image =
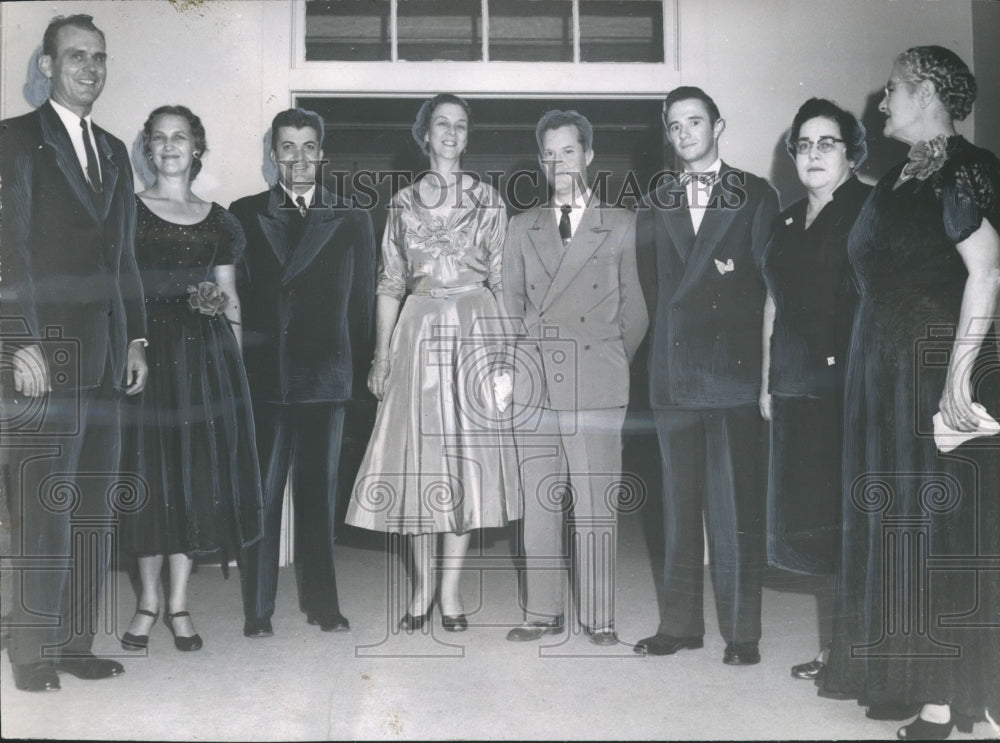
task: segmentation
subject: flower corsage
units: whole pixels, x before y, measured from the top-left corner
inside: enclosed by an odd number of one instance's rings
[[[221,314],[228,303],[229,297],[215,282],[203,281],[196,286],[191,285],[187,286],[189,308],[211,317]]]

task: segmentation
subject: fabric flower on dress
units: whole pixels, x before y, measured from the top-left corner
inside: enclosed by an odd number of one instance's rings
[[[229,301],[228,295],[222,291],[218,284],[210,281],[202,281],[196,287],[192,285],[187,286],[189,308],[211,317],[222,313]]]
[[[457,230],[440,218],[432,217],[429,224],[414,213],[407,211],[402,214],[402,219],[407,231],[413,238],[411,243],[412,249],[421,251],[429,254],[436,260],[442,256],[450,256],[462,252],[470,242],[472,234],[472,227],[465,227]]]
[[[947,136],[939,135],[928,142],[922,140],[913,145],[908,154],[908,161],[901,172],[904,179],[912,177],[922,181],[928,178],[942,167],[947,157]]]

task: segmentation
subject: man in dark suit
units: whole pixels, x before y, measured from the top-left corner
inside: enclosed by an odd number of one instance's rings
[[[0,122],[0,181],[3,189],[2,254],[0,266],[4,355],[4,410],[5,446],[10,446],[14,477],[11,510],[17,528],[14,551],[21,559],[19,600],[12,611],[9,653],[17,689],[32,691],[59,690],[58,671],[87,679],[107,678],[124,673],[121,664],[90,653],[98,626],[98,600],[111,551],[107,545],[115,523],[110,509],[120,503],[120,393],[138,394],[146,384],[145,325],[141,286],[134,256],[135,206],[130,163],[123,143],[90,121],[90,112],[106,81],[105,37],[87,14],[53,18],[45,33],[38,68],[52,83],[50,99],[32,113]]]
[[[338,475],[347,401],[364,394],[373,320],[375,246],[369,215],[316,181],[322,159],[323,121],[315,112],[290,108],[273,118],[270,157],[279,168],[279,182],[270,190],[237,200],[229,208],[243,226],[247,238],[245,287],[239,292],[243,298],[244,352],[252,398],[264,493],[264,537],[244,557],[244,633],[248,638],[273,635],[271,621],[276,597],[283,493],[294,454],[292,491],[295,505],[294,543],[301,609],[307,614],[307,621],[325,631],[349,631],[349,622],[340,612],[334,568],[334,547]]]
[[[726,126],[714,101],[698,87],[680,87],[668,94],[664,107],[664,126],[685,172],[671,175],[641,203],[637,219],[638,269],[652,320],[649,363],[650,396],[662,458],[665,539],[665,560],[661,620],[656,634],[637,643],[635,651],[661,655],[703,646],[703,515],[708,529],[712,577],[721,634],[727,642],[723,661],[732,665],[759,663],[761,582],[764,563],[764,430],[757,403],[760,388],[762,316],[766,293],[759,265],[778,209],[777,195],[764,179],[728,166],[718,158],[718,139]]]
[[[614,629],[615,497],[621,473],[621,432],[629,396],[629,365],[647,329],[648,319],[636,271],[634,217],[630,211],[591,202],[586,170],[593,157],[591,124],[576,111],[549,111],[535,129],[541,158],[552,192],[551,202],[513,217],[508,228],[503,257],[503,285],[506,310],[523,330],[514,355],[514,422],[524,494],[523,532],[527,596],[525,623],[507,633],[510,641],[530,641],[564,630],[562,555],[570,552],[576,565],[581,625],[594,645],[613,645],[618,641]],[[564,511],[572,509],[571,551],[563,545]]]

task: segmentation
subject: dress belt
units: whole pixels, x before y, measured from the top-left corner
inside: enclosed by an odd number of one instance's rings
[[[439,299],[445,298],[460,294],[466,293],[480,289],[485,288],[485,284],[481,282],[475,284],[453,287],[436,288],[423,291],[415,290],[411,291],[411,294],[424,296],[428,296]]]

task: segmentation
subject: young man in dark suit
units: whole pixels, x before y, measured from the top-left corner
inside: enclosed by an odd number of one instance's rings
[[[248,637],[270,637],[277,585],[283,493],[293,457],[294,537],[300,604],[309,622],[324,631],[349,631],[349,622],[340,612],[334,568],[334,551],[338,474],[347,402],[363,393],[370,358],[376,258],[371,221],[367,213],[316,181],[322,161],[323,122],[319,115],[302,109],[287,109],[273,118],[270,157],[279,169],[279,182],[265,192],[237,200],[229,208],[242,224],[247,238],[245,281],[240,293],[243,300],[244,355],[251,391],[264,494],[264,537],[244,555],[244,634]]]
[[[761,372],[761,340],[765,289],[759,264],[778,211],[778,197],[764,179],[731,167],[719,159],[718,140],[726,126],[714,101],[698,87],[680,87],[667,94],[663,119],[669,139],[685,170],[667,177],[640,205],[637,220],[638,269],[652,320],[649,363],[650,396],[662,458],[665,541],[664,592],[658,633],[637,643],[636,651],[660,656],[703,645],[703,515],[708,529],[712,577],[721,634],[727,642],[723,660],[732,666],[759,663],[761,583],[764,564],[764,478],[768,467],[761,442],[764,430],[758,407]]]
[[[614,622],[616,486],[621,476],[621,432],[629,396],[629,365],[647,329],[648,319],[636,271],[634,214],[602,204],[587,189],[587,168],[593,159],[591,122],[575,111],[549,111],[535,128],[540,156],[552,193],[550,202],[511,218],[503,254],[503,286],[506,309],[524,334],[515,340],[513,416],[524,495],[523,533],[527,595],[525,623],[507,633],[510,641],[532,641],[564,630],[563,578],[559,569],[562,555],[570,553],[576,566],[580,621],[590,641],[600,646],[617,644]],[[565,511],[573,510],[568,547],[563,538]]]
[[[122,392],[137,395],[146,384],[145,323],[141,285],[134,257],[135,205],[130,161],[123,143],[90,121],[90,112],[105,86],[107,57],[104,36],[87,14],[53,18],[45,33],[38,68],[51,83],[50,99],[34,112],[0,122],[0,176],[3,204],[0,270],[4,356],[4,446],[10,445],[14,485],[11,502],[17,557],[28,559],[18,570],[20,594],[11,616],[9,653],[17,689],[29,691],[58,690],[60,671],[88,680],[119,676],[125,669],[115,661],[95,657],[90,651],[98,628],[98,603],[111,550],[107,546],[115,524],[112,508],[120,503],[120,404]]]

